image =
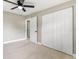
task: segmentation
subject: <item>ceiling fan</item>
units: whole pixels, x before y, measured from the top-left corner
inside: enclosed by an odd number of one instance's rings
[[[17,3],[6,0],[3,0],[9,3],[11,3],[15,5],[18,5],[10,9],[12,10],[18,8],[24,11],[25,13],[26,11],[24,7],[33,8],[34,8],[34,5],[24,5],[24,0],[17,0]]]

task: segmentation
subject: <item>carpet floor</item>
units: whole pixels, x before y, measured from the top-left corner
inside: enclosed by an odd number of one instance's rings
[[[48,48],[42,45],[35,44],[30,42],[31,41],[24,40],[22,41],[16,42],[14,43],[4,44],[3,51],[3,58],[6,59],[75,59],[73,57],[64,53],[57,51],[53,49]]]

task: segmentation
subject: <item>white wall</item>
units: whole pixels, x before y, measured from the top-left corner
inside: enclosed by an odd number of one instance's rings
[[[25,26],[24,20],[25,22],[25,17],[17,15],[11,13],[5,12],[3,12],[3,33],[4,31],[3,35],[4,41],[3,39],[4,42],[13,40],[17,40],[20,39],[25,38],[25,32],[24,34],[25,31],[24,25]]]

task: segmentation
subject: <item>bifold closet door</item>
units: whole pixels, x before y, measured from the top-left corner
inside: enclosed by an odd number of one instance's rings
[[[68,54],[72,55],[73,51],[73,21],[72,17],[73,19],[72,15],[73,17],[72,12],[72,8],[73,7],[69,8],[59,11],[55,13],[56,27],[56,40],[60,40],[61,42],[61,50],[59,50]],[[58,49],[58,47],[55,48]],[[57,42],[56,44],[58,45]]]
[[[73,49],[73,37],[72,39],[73,33],[73,28],[72,23],[73,25],[72,12],[72,7],[65,9],[49,14],[45,15],[42,17],[42,43],[46,46],[51,47],[49,48],[53,48],[60,51],[67,53],[72,55]]]
[[[50,13],[52,14],[49,14],[42,16],[42,44],[51,48],[55,48],[54,49],[56,48],[56,22],[54,14]],[[60,42],[61,41],[57,41],[58,42],[58,46],[60,50],[60,45],[61,47]]]

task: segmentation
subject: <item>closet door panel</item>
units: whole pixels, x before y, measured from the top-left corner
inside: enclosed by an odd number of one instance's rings
[[[63,36],[62,39],[63,37],[62,42],[62,51],[72,55],[73,51],[73,25],[72,12],[72,8],[67,8],[69,9],[64,9],[66,10],[62,11],[62,18],[64,21],[63,34]],[[63,12],[64,12],[64,13],[63,14]]]
[[[56,47],[55,45],[56,50],[62,51],[62,42],[63,30],[63,26],[64,22],[63,24],[64,20],[62,19],[62,15],[59,15],[62,13],[59,11],[54,13],[56,22],[56,33],[55,31],[56,35],[56,43],[55,41]]]
[[[42,43],[46,46],[50,47],[51,48],[55,48],[55,44],[56,34],[56,21],[54,20],[54,16],[51,14],[47,14],[49,15],[44,15],[42,18]],[[53,16],[53,17],[52,18],[52,16]]]
[[[56,42],[56,49],[58,50],[66,53],[72,55],[73,49],[73,36],[72,38],[73,34],[73,25],[72,12],[72,7],[70,8],[68,8],[54,13],[55,17],[54,19],[56,20],[56,40],[60,42]]]

